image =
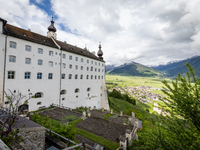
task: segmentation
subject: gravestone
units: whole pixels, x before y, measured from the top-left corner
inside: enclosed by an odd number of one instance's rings
[[[112,108],[110,112],[111,112],[112,115],[113,113],[113,109]]]
[[[120,116],[124,115],[123,114],[122,110],[121,112],[120,110]]]

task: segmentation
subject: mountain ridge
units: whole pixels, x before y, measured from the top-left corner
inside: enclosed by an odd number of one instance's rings
[[[109,70],[109,74],[115,74],[129,76],[141,76],[145,77],[146,75],[146,77],[155,76],[163,76],[163,74],[159,71],[155,69],[145,66],[136,62],[131,61],[133,62],[129,63],[126,63],[117,67],[114,67],[114,65],[112,70]]]
[[[187,63],[188,63],[193,67],[194,67],[195,72],[197,77],[200,77],[200,56],[198,55],[194,56],[193,57],[178,61],[172,62],[174,61],[171,61],[164,65],[160,65],[151,67],[151,68],[156,69],[163,72],[167,73],[167,76],[171,77],[175,77],[179,73],[184,76],[185,76],[187,71],[188,71],[188,68],[184,65]]]

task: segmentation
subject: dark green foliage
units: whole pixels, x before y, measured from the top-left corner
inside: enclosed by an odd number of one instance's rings
[[[41,116],[37,113],[35,113],[30,119],[47,128],[52,130],[53,131],[63,136],[72,140],[74,140],[74,137],[76,133],[74,127],[73,129],[71,125],[66,126],[66,124],[62,124],[59,122],[53,123],[55,125],[52,125],[52,121],[47,115],[47,117]],[[61,140],[61,138],[55,135],[54,135],[56,138]]]
[[[165,86],[163,92],[167,95],[166,100],[162,100],[166,106],[162,108],[166,116],[161,115],[156,121],[155,118],[151,118],[153,123],[155,124],[155,128],[153,131],[140,134],[139,137],[139,142],[134,141],[130,148],[133,149],[167,149],[172,150],[177,149],[186,150],[193,150],[200,149],[200,102],[200,79],[196,78],[193,68],[188,64],[185,65],[188,67],[189,72],[186,73],[188,77],[183,77],[179,74],[176,80],[172,82],[171,87],[166,81],[162,81]]]
[[[129,94],[123,94],[123,99],[130,103],[134,105],[136,105],[136,100],[128,95]]]
[[[127,93],[125,94],[121,94],[120,91],[118,91],[115,89],[114,88],[112,92],[108,92],[108,97],[109,105],[111,105],[110,99],[109,96],[112,97],[120,99],[123,99],[130,103],[134,105],[136,105],[136,100],[128,95]]]
[[[108,93],[109,96],[112,97],[120,99],[124,99],[123,98],[120,92],[115,89],[113,89],[113,91]]]
[[[149,112],[149,109],[146,109],[147,112]]]

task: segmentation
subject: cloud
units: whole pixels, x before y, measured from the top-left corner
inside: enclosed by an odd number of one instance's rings
[[[46,1],[42,0],[36,0],[35,3],[42,4],[42,6],[31,3],[27,0],[14,1],[6,1],[0,0],[1,5],[0,10],[1,17],[7,20],[9,24],[12,24],[26,29],[30,28],[35,32],[46,35],[47,29],[50,23],[51,16],[46,13],[49,8],[55,14],[55,25],[57,29],[57,35],[58,39],[83,48],[86,44],[90,51],[98,51],[98,43],[101,41],[104,54],[104,58],[107,64],[121,64],[133,61],[147,65],[151,65],[172,60],[183,59],[196,55],[200,55],[199,49],[200,47],[200,4],[199,0],[194,0],[190,1],[186,0],[166,0],[168,1],[152,0],[147,1],[145,0],[114,0],[103,0],[99,1],[89,0],[50,0],[51,7],[43,9]]]

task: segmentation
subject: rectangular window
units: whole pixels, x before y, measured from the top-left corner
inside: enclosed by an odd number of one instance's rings
[[[9,56],[9,62],[16,62],[16,57],[14,56]]]
[[[91,75],[91,79],[93,79],[93,75]]]
[[[87,80],[89,77],[89,75],[87,75],[86,78]]]
[[[70,60],[72,60],[72,56],[70,54],[69,59]]]
[[[48,75],[48,79],[53,79],[53,73],[49,73]]]
[[[95,62],[95,65],[97,65],[97,62]]]
[[[53,67],[53,62],[49,61],[49,67]]]
[[[69,79],[71,79],[72,78],[72,74],[69,74]]]
[[[78,69],[78,65],[76,65],[76,69]]]
[[[91,64],[93,64],[93,61],[91,61]]]
[[[31,59],[29,58],[25,58],[25,64],[31,64]]]
[[[91,67],[91,71],[93,71],[93,67]]]
[[[62,74],[62,79],[65,79],[65,74]]]
[[[83,79],[83,75],[82,76],[81,74],[80,79]]]
[[[87,63],[89,63],[89,60],[87,60]]]
[[[8,79],[14,79],[15,77],[15,71],[8,71]]]
[[[43,64],[43,60],[38,60],[38,65],[42,65]]]
[[[25,74],[24,78],[26,79],[30,79],[31,75],[31,73],[29,72],[25,72]]]
[[[104,72],[104,69],[102,69],[102,72]]]
[[[103,75],[102,78],[103,80]]]
[[[98,76],[98,79],[100,79],[100,76]]]
[[[83,58],[81,58],[81,62],[83,62]]]
[[[97,76],[95,74],[95,79],[97,79]]]
[[[42,79],[42,73],[37,73],[37,79]]]
[[[69,68],[72,69],[72,64],[71,65],[70,63]]]
[[[83,70],[83,66],[81,66],[81,70]]]
[[[95,73],[97,70],[97,68],[95,68]]]
[[[10,41],[10,48],[16,48],[16,44],[17,45],[15,42]]]
[[[104,64],[102,64],[102,66],[103,68]]]
[[[76,79],[78,79],[78,75],[76,73],[75,78]]]
[[[53,51],[49,51],[49,56],[53,56]]]
[[[57,55],[57,52],[55,52],[55,55]]]
[[[100,62],[99,65],[100,67]]]
[[[89,67],[87,67],[87,71],[89,71]]]
[[[63,68],[66,68],[66,64],[64,62],[62,65]]]
[[[25,46],[25,50],[30,52],[31,50],[31,46],[27,45]]]
[[[63,53],[63,59],[67,58],[66,57],[65,53],[64,55]]]
[[[39,54],[43,54],[43,49],[39,48],[38,47],[38,52]]]
[[[78,61],[78,57],[76,57],[75,60]]]
[[[100,72],[100,69],[98,69],[98,72]]]

